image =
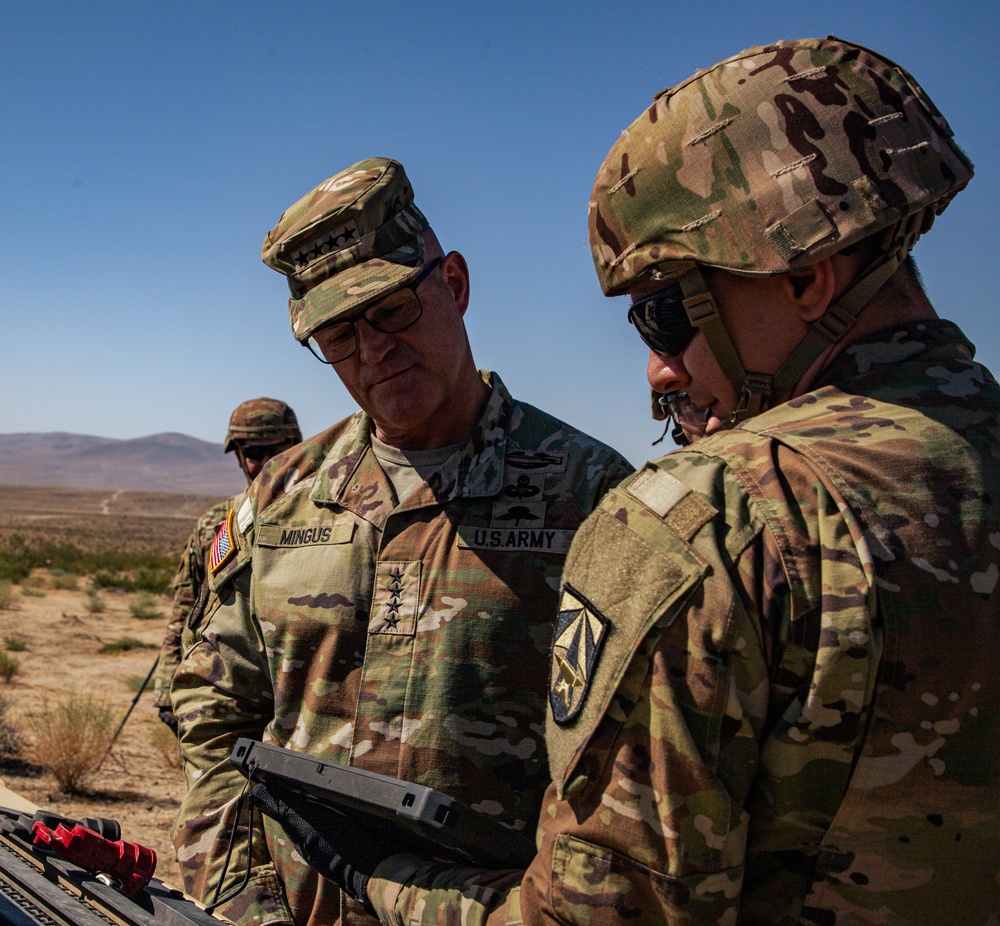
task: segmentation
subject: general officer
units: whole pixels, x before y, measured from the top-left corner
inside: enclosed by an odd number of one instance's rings
[[[189,788],[175,824],[175,843],[187,890],[204,901],[220,902],[248,875],[247,887],[219,909],[240,923],[331,923],[370,918],[364,909],[310,869],[275,820],[254,818],[251,859],[241,830],[224,882],[220,878],[244,780],[227,761],[237,737],[247,736],[337,762],[436,786],[514,828],[533,833],[549,773],[544,740],[545,674],[562,567],[572,536],[603,494],[632,470],[619,453],[553,417],[511,397],[498,375],[475,367],[463,321],[469,302],[469,272],[461,253],[443,250],[419,209],[400,163],[372,157],[334,175],[289,208],[263,242],[263,261],[289,278],[292,333],[322,362],[329,363],[362,410],[269,463],[217,542],[229,552],[211,573],[214,598],[192,623],[172,691]]]
[[[182,632],[190,612],[202,591],[209,571],[213,541],[220,527],[241,498],[243,493],[215,504],[200,517],[187,541],[172,585],[174,590],[171,616],[160,651],[154,683],[153,706],[161,720],[176,731],[177,724],[169,697],[171,680],[180,661]],[[224,453],[235,451],[235,457],[249,485],[270,458],[301,441],[302,437],[294,411],[284,402],[262,396],[242,403],[232,411],[224,443]]]
[[[875,52],[832,37],[753,47],[658,95],[611,149],[598,175],[590,206],[590,242],[602,288],[609,295],[630,294],[629,320],[650,348],[648,380],[659,394],[682,390],[704,417],[706,437],[648,465],[610,493],[578,533],[567,561],[552,652],[547,742],[552,779],[542,810],[535,860],[525,873],[448,868],[416,856],[388,857],[363,888],[386,923],[944,923],[995,923],[1000,906],[1000,678],[993,667],[1000,639],[1000,388],[957,325],[936,315],[907,252],[973,175],[944,118],[907,71]],[[338,840],[348,868],[372,875]]]

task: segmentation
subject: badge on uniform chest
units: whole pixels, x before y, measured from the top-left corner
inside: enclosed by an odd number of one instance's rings
[[[421,565],[419,561],[406,562],[379,562],[377,567],[369,628],[369,634],[385,634],[411,636],[415,635],[419,604]]]
[[[546,472],[551,472],[553,466],[564,465],[563,457],[553,457],[557,462],[546,461],[543,471],[531,471],[529,464],[537,463],[536,456],[520,455],[513,466],[509,455],[504,473],[504,486],[493,502],[490,524],[486,527],[463,526],[459,528],[459,546],[464,548],[512,552],[530,550],[566,555],[575,531],[547,528],[548,505],[545,500],[545,486]]]

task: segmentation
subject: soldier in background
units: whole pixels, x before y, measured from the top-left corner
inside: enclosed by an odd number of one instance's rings
[[[454,868],[409,854],[385,859],[364,890],[385,923],[875,924],[996,923],[1000,902],[1000,677],[994,664],[1000,644],[1000,388],[958,326],[937,316],[920,283],[908,250],[973,175],[945,120],[906,70],[867,49],[834,38],[785,42],[747,50],[658,95],[612,148],[600,170],[590,205],[590,237],[604,293],[631,296],[630,319],[650,349],[648,381],[662,395],[681,389],[706,416],[706,437],[651,463],[610,493],[578,533],[567,561],[552,657],[547,742],[552,780],[541,815],[536,859],[523,874]],[[373,874],[344,833],[323,832],[339,852],[328,871]],[[575,632],[588,634],[589,646],[571,648]]]
[[[181,634],[190,612],[202,591],[209,569],[212,543],[219,529],[244,493],[240,493],[213,506],[200,517],[188,540],[173,582],[174,593],[171,616],[160,652],[154,684],[153,706],[162,721],[176,731],[177,724],[170,702],[170,684],[181,656]],[[224,444],[224,453],[233,451],[249,485],[270,458],[299,443],[302,438],[295,414],[287,404],[278,400],[262,397],[241,403],[231,414]]]
[[[264,241],[263,261],[288,276],[293,334],[334,370],[362,410],[271,462],[250,489],[225,540],[233,552],[211,574],[212,597],[193,625],[172,689],[188,786],[173,837],[188,892],[213,903],[245,781],[227,760],[240,735],[439,788],[509,825],[533,833],[549,773],[543,736],[546,667],[562,567],[572,536],[603,494],[632,470],[611,448],[510,395],[497,374],[476,369],[463,320],[469,301],[469,271],[461,253],[444,251],[418,208],[403,167],[393,160],[371,157],[333,176],[288,209]],[[370,919],[361,906],[308,866],[274,819],[254,817],[251,860],[242,827],[222,890],[238,887],[249,867],[247,887],[219,910],[239,923],[328,924]]]

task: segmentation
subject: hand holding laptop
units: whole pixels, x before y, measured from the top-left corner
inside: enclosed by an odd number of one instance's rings
[[[351,897],[362,904],[368,912],[375,915],[367,894],[367,884],[378,863],[398,850],[391,847],[377,830],[369,829],[364,838],[359,839],[359,828],[342,814],[332,813],[323,814],[320,808],[297,797],[294,792],[275,783],[260,783],[254,784],[251,793],[261,811],[279,822],[303,859],[323,876],[336,883]],[[317,821],[318,829],[302,815],[307,814]]]

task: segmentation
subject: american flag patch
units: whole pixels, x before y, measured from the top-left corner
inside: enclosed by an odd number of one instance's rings
[[[212,545],[210,557],[210,572],[214,575],[230,558],[236,550],[236,546],[232,532],[232,525],[234,513],[231,509],[226,519],[219,528]]]

